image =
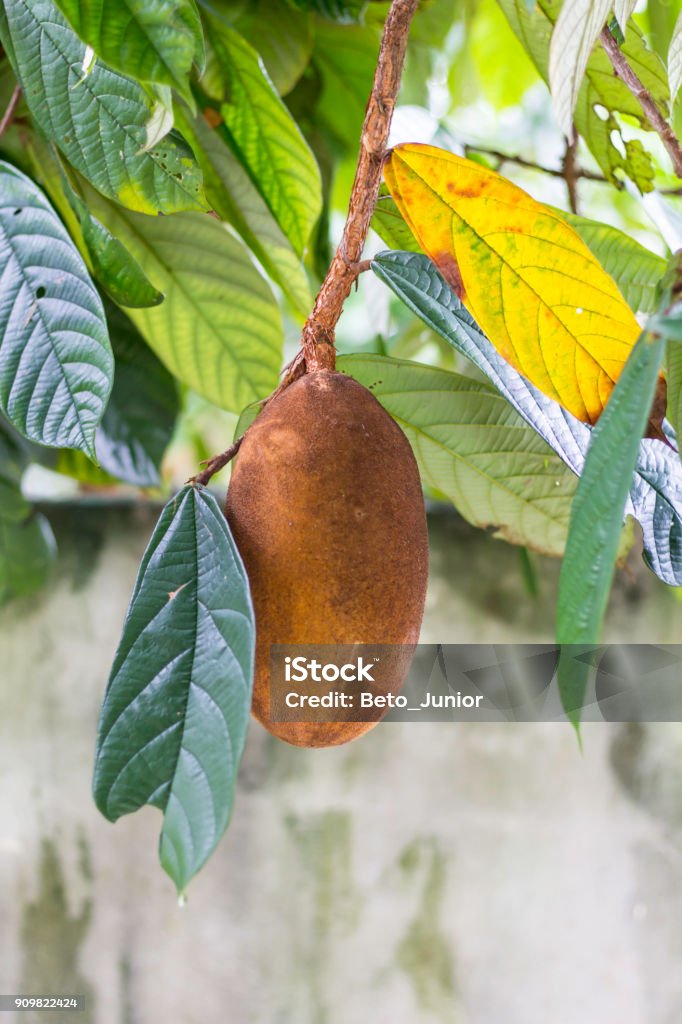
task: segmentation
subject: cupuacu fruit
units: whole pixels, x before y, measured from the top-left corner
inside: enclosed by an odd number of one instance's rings
[[[367,644],[415,645],[419,638],[428,574],[428,543],[424,502],[417,465],[407,438],[367,388],[341,372],[321,370],[305,374],[270,401],[247,431],[233,466],[225,512],[249,576],[256,621],[256,662],[252,713],[272,734],[296,746],[319,747],[343,744],[368,731],[377,721],[274,722],[270,717],[270,648],[272,644]],[[411,648],[408,657],[401,655],[388,689],[398,692],[411,660]]]

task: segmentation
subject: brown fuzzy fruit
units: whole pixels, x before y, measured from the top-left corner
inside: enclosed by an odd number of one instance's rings
[[[272,722],[270,718],[270,644],[415,644],[419,638],[427,580],[428,547],[424,502],[416,463],[406,437],[369,391],[354,380],[338,372],[324,370],[304,375],[267,406],[247,432],[234,465],[226,503],[226,514],[249,575],[255,612],[257,635],[253,714],[271,733],[292,744],[311,748],[345,743],[370,729],[375,721]],[[401,687],[410,658],[403,655],[388,688],[394,692]]]

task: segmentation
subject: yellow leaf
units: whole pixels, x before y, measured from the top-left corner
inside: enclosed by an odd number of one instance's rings
[[[586,423],[596,423],[641,329],[614,282],[572,228],[552,212],[498,174],[475,163],[432,146],[405,143],[393,149],[384,167],[385,183],[419,243],[504,358],[537,387]]]

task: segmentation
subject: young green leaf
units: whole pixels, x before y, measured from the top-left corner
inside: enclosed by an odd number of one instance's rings
[[[256,51],[235,31],[215,17],[210,22],[210,39],[219,67],[222,100],[221,113],[234,150],[298,255],[302,254],[322,208],[320,172],[314,157],[296,123],[271,84]]]
[[[207,197],[214,211],[224,220],[232,224],[272,279],[279,285],[300,315],[307,316],[313,303],[305,270],[300,260],[247,173],[219,133],[220,129],[212,129],[201,115],[193,119],[183,110],[179,110],[177,116],[179,126],[193,147],[203,173]]]
[[[85,197],[91,210],[136,258],[151,281],[167,296],[159,307],[128,311],[130,318],[171,373],[219,407],[236,413],[255,398],[262,398],[276,387],[281,363],[283,332],[281,314],[269,285],[254,266],[244,245],[217,219],[194,213],[182,213],[172,217],[146,218],[107,203],[89,190]]]
[[[188,485],[166,505],[142,561],[101,710],[93,788],[98,808],[111,822],[150,803],[164,813],[160,844],[160,862],[181,892],[210,856],[228,824],[250,713],[254,657],[255,624],[246,574],[223,513],[214,497],[208,492]]]
[[[580,89],[590,55],[611,10],[612,0],[573,0],[562,6],[552,34],[549,55],[549,78],[556,118],[564,134],[570,139],[573,135],[573,117]]]
[[[57,4],[80,38],[92,48],[98,56],[113,68],[137,80],[162,84],[174,87],[183,95],[190,97],[188,77],[193,63],[201,54],[201,48],[197,54],[197,42],[201,43],[201,25],[194,4],[188,0],[93,0],[85,4],[77,0],[56,0]]]
[[[559,555],[564,549],[571,501],[578,480],[542,438],[527,425],[503,397],[490,386],[458,374],[412,362],[373,355],[350,355],[338,357],[337,368],[366,386],[402,428],[414,450],[423,482],[447,496],[466,520],[476,526],[493,529],[497,537],[549,554]]]
[[[113,361],[102,303],[80,256],[45,196],[31,180],[7,164],[0,162],[0,273],[3,283],[3,300],[0,310],[0,407],[21,434],[44,445],[79,449],[94,458],[94,436],[112,387]]]
[[[0,14],[0,41],[11,56],[31,114],[48,139],[54,142],[65,156],[100,192],[132,209],[151,214],[206,208],[199,169],[188,146],[173,132],[149,152],[143,150],[152,102],[140,85],[97,62],[85,74],[86,49],[51,0],[6,0]]]
[[[372,269],[413,312],[477,366],[523,417],[578,476],[582,472],[592,431],[555,402],[545,396],[512,368],[499,354],[444,281],[432,263],[424,255],[397,252],[380,254],[373,260]],[[643,531],[645,561],[666,584],[682,586],[682,467],[676,450],[656,440],[645,439],[640,442],[635,473],[631,482],[629,511],[638,519]]]

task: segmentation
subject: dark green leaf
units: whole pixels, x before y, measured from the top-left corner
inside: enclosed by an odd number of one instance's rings
[[[102,304],[78,252],[42,192],[27,177],[8,165],[0,162],[0,271],[3,282],[3,302],[0,308],[0,408],[23,435],[44,445],[77,448],[94,457],[94,436],[112,386],[113,362]]]
[[[71,164],[104,194],[137,211],[151,214],[206,208],[199,171],[190,149],[174,132],[147,151],[147,125],[151,116],[151,101],[140,85],[97,62],[85,73],[86,49],[51,0],[5,0],[4,11],[0,10],[0,40],[11,55],[31,114],[46,136],[55,143]]]
[[[557,612],[557,641],[563,644],[594,644],[598,639],[614,572],[620,534],[638,455],[640,440],[645,429],[654,396],[665,343],[662,337],[645,332],[634,348],[618,380],[606,407],[593,431],[584,467],[572,506],[569,534],[561,570]],[[589,672],[589,665],[564,656],[559,664],[559,685],[567,712],[577,725]]]
[[[177,386],[171,375],[144,342],[131,321],[110,302],[107,306],[107,317],[116,366],[114,387],[100,427],[96,436],[96,452],[99,465],[114,477],[139,486],[158,486],[160,482],[159,470],[164,453],[172,435],[179,406]]]
[[[112,821],[149,803],[165,814],[160,843],[160,861],[181,892],[214,850],[228,823],[250,713],[255,629],[247,577],[222,511],[210,493],[188,485],[168,503],[158,523],[142,561],[104,701],[98,734],[94,789],[97,806]]]
[[[30,511],[22,521],[17,523],[0,515],[0,605],[13,598],[28,596],[38,590],[46,583],[56,555],[56,546],[53,533],[47,519],[41,514]]]
[[[312,15],[305,11],[297,11],[287,6],[279,0],[250,0],[232,25],[259,53],[268,74],[280,96],[285,96],[293,89],[303,73],[311,57],[314,36]],[[267,32],[263,31],[263,25],[267,25]]]
[[[591,436],[591,429],[532,386],[503,359],[482,332],[428,259],[419,253],[380,253],[373,262],[373,270],[423,321],[474,363],[490,380],[522,416],[578,476],[582,472]],[[650,568],[667,584],[682,586],[682,467],[676,450],[657,440],[645,439],[640,442],[635,471],[631,480],[629,513],[634,515],[642,526],[645,559]]]
[[[343,23],[355,22],[359,20],[362,13],[367,4],[368,0],[287,0],[289,6],[295,9],[314,12],[330,19]]]
[[[197,54],[197,44],[202,38],[200,21],[193,4],[187,0],[90,0],[86,3],[76,0],[57,0],[57,4],[80,38],[91,47],[111,67],[135,79],[173,86],[185,95],[189,95],[188,77],[195,59],[201,57],[201,48]]]

